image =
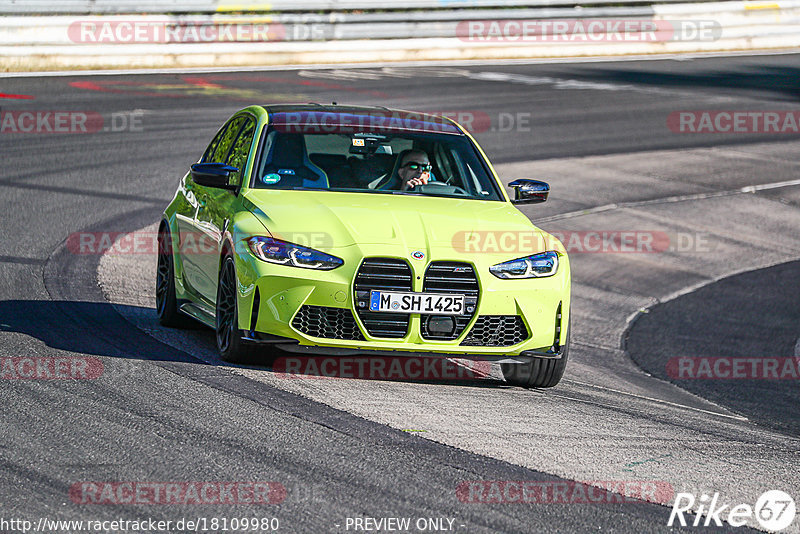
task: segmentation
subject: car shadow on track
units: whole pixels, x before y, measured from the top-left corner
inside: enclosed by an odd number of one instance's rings
[[[276,377],[289,380],[305,379],[326,380],[371,380],[486,388],[511,388],[500,376],[498,368],[493,371],[488,361],[457,360],[439,357],[381,356],[364,355],[352,356],[315,356],[299,355],[269,347],[254,349],[246,360],[236,364],[223,361],[217,355],[213,331],[198,324],[198,329],[171,329],[159,325],[153,308],[94,302],[40,300],[0,300],[0,335],[22,334],[39,340],[52,349],[69,353],[163,362],[176,362],[246,369],[273,373]],[[17,341],[12,340],[5,347],[30,347],[30,343],[24,339]],[[15,354],[6,354],[2,356],[33,356],[35,351],[24,349]],[[160,341],[172,338],[176,343]]]
[[[0,335],[6,336],[10,333],[23,334],[37,339],[52,349],[72,353],[130,359],[143,359],[157,361],[173,361],[198,363],[197,358],[163,344],[136,328],[122,317],[110,303],[46,300],[0,300]],[[16,342],[11,338],[3,347],[25,347],[16,354],[7,354],[3,356],[32,356],[42,351],[27,350],[32,344],[24,339]],[[146,308],[129,307],[137,313]]]

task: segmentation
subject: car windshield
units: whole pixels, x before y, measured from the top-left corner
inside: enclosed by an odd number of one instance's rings
[[[406,131],[386,131],[328,128],[335,131],[322,131],[318,128],[287,127],[273,124],[262,139],[261,156],[252,178],[251,187],[257,189],[299,189],[341,191],[365,193],[440,196],[486,200],[503,200],[501,193],[473,144],[466,136],[453,134]]]

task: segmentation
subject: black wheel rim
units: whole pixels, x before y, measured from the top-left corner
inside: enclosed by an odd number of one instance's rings
[[[216,331],[217,343],[221,352],[227,351],[230,346],[233,333],[235,327],[234,323],[236,314],[235,275],[233,264],[230,260],[226,260],[220,277],[216,309],[217,326]]]
[[[171,262],[172,261],[170,248],[167,242],[168,237],[163,234],[159,234],[158,241],[158,257],[156,287],[156,296],[157,312],[159,316],[163,316],[166,310],[167,298],[171,280],[172,273]]]

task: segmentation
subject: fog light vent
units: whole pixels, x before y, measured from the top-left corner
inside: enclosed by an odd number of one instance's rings
[[[440,316],[432,315],[427,317],[426,322],[426,328],[429,333],[435,336],[452,336],[456,325],[454,318],[451,316]]]

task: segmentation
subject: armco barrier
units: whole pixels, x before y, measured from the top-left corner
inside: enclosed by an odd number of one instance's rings
[[[559,0],[550,0],[541,7],[498,9],[473,9],[477,6],[522,5],[518,2],[421,1],[402,4],[415,6],[450,5],[450,9],[419,11],[374,11],[354,13],[339,11],[366,2],[297,2],[295,9],[325,4],[332,10],[325,14],[308,12],[237,15],[218,13],[221,3],[178,2],[159,9],[206,11],[200,15],[163,14],[81,15],[77,6],[91,7],[84,1],[72,0],[59,3],[59,9],[75,8],[74,15],[0,16],[0,71],[53,70],[79,68],[193,67],[419,60],[487,59],[702,52],[800,47],[800,0],[644,4],[635,1],[620,5],[601,5],[615,0],[592,0],[593,8],[558,7]],[[44,3],[33,0],[0,0],[0,13],[33,8]],[[94,13],[125,5],[97,0],[91,4]],[[470,8],[453,9],[453,4]],[[274,6],[289,5],[278,1]]]
[[[410,0],[396,3],[388,3],[379,1],[351,0],[274,0],[267,2],[260,0],[60,0],[1,0],[0,5],[0,14],[96,14],[135,13],[174,13],[283,12],[356,11],[371,10],[388,11],[423,10],[479,8],[491,8],[548,7],[556,5],[575,5],[574,0]],[[622,2],[611,0],[593,0],[590,4],[650,3],[650,0],[626,0]],[[662,0],[678,2],[683,0]]]

